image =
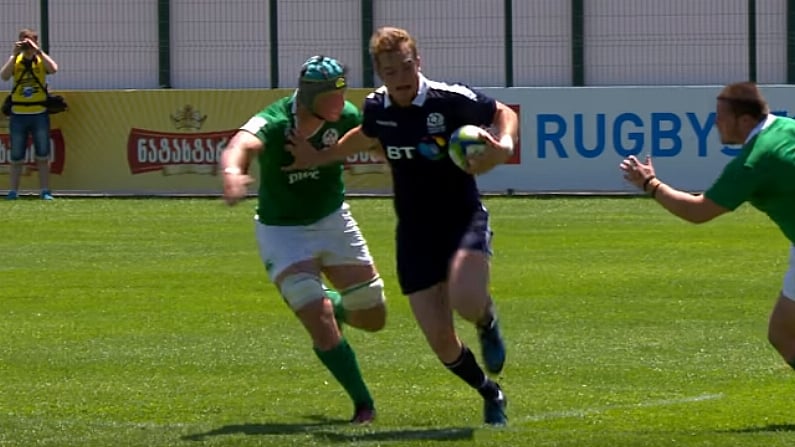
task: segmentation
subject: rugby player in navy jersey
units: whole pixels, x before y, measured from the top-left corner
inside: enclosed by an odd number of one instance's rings
[[[461,84],[448,84],[427,79],[420,72],[420,60],[414,39],[404,29],[385,27],[377,30],[371,38],[370,49],[375,69],[385,85],[369,95],[364,104],[362,125],[350,130],[336,145],[319,151],[306,144],[304,135],[293,134],[290,148],[296,162],[286,169],[304,169],[339,160],[363,150],[380,146],[391,167],[394,187],[394,205],[398,221],[396,241],[398,278],[403,293],[408,296],[412,310],[431,348],[447,368],[480,393],[484,400],[484,419],[487,424],[502,425],[506,423],[506,399],[499,385],[487,376],[468,347],[460,340],[454,329],[453,310],[477,327],[486,370],[497,375],[504,368],[505,350],[489,289],[490,230],[487,210],[482,205],[474,176],[505,162],[512,154],[518,131],[518,116],[507,106]],[[446,142],[453,131],[466,123],[496,129],[496,137],[483,130],[486,152],[470,158],[466,172],[455,165],[447,154]]]

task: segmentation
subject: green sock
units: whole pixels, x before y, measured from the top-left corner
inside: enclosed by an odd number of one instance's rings
[[[327,351],[321,351],[316,348],[314,350],[316,354],[321,361],[343,387],[349,395],[357,408],[361,406],[368,406],[373,409],[373,400],[361,374],[357,360],[354,352],[344,337],[337,346]]]
[[[339,325],[345,322],[346,312],[342,304],[342,295],[337,291],[333,289],[328,288],[324,286],[324,289],[326,296],[331,302],[333,306],[335,318]]]

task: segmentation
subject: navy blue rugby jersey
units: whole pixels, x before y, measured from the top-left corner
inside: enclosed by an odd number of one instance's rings
[[[496,110],[496,101],[469,87],[459,84],[449,84],[429,80],[420,74],[419,90],[410,107],[402,107],[392,104],[385,87],[381,87],[367,96],[364,104],[362,130],[365,135],[380,141],[392,170],[395,208],[398,219],[404,222],[434,222],[467,217],[481,205],[475,178],[458,168],[450,159],[447,152],[447,143],[452,132],[464,125],[491,126]]]

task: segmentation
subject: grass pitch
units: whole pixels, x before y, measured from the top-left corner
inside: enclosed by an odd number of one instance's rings
[[[746,207],[701,227],[681,222],[647,199],[488,199],[494,233],[493,286],[509,348],[507,368],[499,379],[509,398],[510,425],[502,430],[482,427],[481,399],[440,365],[427,347],[397,287],[394,273],[393,218],[390,200],[356,199],[350,201],[387,284],[389,314],[387,328],[376,335],[347,330],[377,403],[380,419],[370,427],[354,428],[344,423],[353,411],[347,398],[312,353],[307,336],[267,281],[254,244],[251,200],[231,209],[209,199],[60,199],[51,203],[31,199],[0,204],[0,257],[0,446],[485,446],[792,446],[795,442],[795,414],[792,409],[793,373],[766,343],[766,322],[786,268],[789,244],[763,215]],[[473,327],[459,323],[461,336],[478,351]]]

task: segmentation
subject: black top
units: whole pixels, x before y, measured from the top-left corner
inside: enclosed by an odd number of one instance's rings
[[[478,91],[461,84],[449,84],[429,80],[421,75],[418,93],[409,108],[393,105],[384,86],[367,96],[364,106],[362,130],[365,135],[380,141],[392,170],[394,189],[394,204],[398,220],[402,225],[441,223],[467,218],[481,206],[475,178],[458,168],[450,159],[447,153],[447,142],[452,132],[464,125],[491,126],[496,110],[496,101]]]

